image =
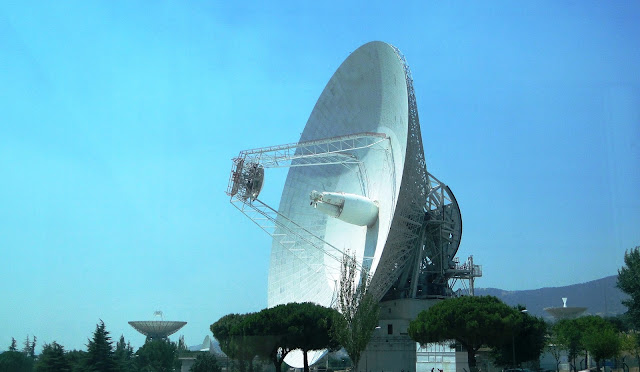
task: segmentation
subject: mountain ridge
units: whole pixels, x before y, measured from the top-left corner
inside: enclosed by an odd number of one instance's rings
[[[475,296],[490,295],[497,297],[510,306],[525,305],[530,315],[539,316],[549,320],[553,318],[543,310],[547,307],[562,307],[562,298],[567,296],[567,307],[587,307],[586,314],[613,316],[625,313],[628,309],[620,302],[629,297],[616,287],[617,275],[611,275],[603,278],[581,283],[558,287],[546,287],[537,289],[508,291],[497,288],[475,288]]]

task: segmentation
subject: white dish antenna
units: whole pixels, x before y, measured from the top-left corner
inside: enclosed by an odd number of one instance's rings
[[[396,48],[383,42],[371,42],[360,47],[347,58],[330,79],[317,102],[297,143],[243,151],[235,158],[227,192],[232,204],[273,237],[268,284],[268,307],[291,302],[312,302],[331,307],[339,285],[341,260],[346,251],[355,254],[359,267],[367,269],[372,278],[370,290],[376,299],[443,297],[449,295],[448,280],[474,269],[458,267],[453,259],[461,240],[462,222],[457,203],[449,188],[427,172],[412,78],[404,58]],[[259,198],[267,168],[289,167],[278,210],[264,203]],[[302,353],[291,352],[285,362],[294,367],[302,367]],[[310,366],[322,356],[322,352],[309,352]]]

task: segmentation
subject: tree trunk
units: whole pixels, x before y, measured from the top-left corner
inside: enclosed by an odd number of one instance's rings
[[[280,359],[276,357],[275,359],[272,359],[275,368],[275,372],[281,372],[281,368],[283,361],[284,358]]]
[[[359,363],[361,358],[361,354],[359,353],[354,353],[354,355],[352,359],[352,363],[353,365],[352,369],[355,369],[355,371],[359,371]],[[350,355],[349,355],[350,357],[352,356]]]
[[[588,358],[589,356],[588,351],[585,350],[585,369],[587,369],[587,371],[590,367],[589,359]]]
[[[303,350],[304,362],[304,372],[309,372],[309,367],[308,362],[307,351],[305,350]]]
[[[476,350],[472,348],[467,348],[468,359],[468,363],[470,371],[471,372],[476,372],[477,370],[476,360],[475,358]]]

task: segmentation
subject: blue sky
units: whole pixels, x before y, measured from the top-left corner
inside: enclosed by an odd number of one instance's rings
[[[270,238],[229,204],[226,189],[232,159],[240,150],[296,141],[324,85],[348,54],[367,41],[380,40],[396,45],[405,54],[413,73],[429,171],[452,188],[461,206],[464,224],[460,258],[473,254],[485,271],[476,286],[525,289],[572,284],[615,274],[626,250],[640,244],[640,5],[636,2],[408,2],[399,7],[384,3],[302,2],[267,3],[78,1],[74,2],[3,2],[0,6],[0,340],[0,348],[34,333],[42,343],[56,340],[68,349],[83,348],[100,318],[116,338],[122,333],[136,348],[145,340],[125,322],[150,319],[155,309],[163,310],[166,318],[189,322],[182,331],[189,345],[199,343],[208,332],[208,325],[227,313],[255,311],[265,307]],[[275,173],[265,187],[264,200],[276,206],[284,173]]]

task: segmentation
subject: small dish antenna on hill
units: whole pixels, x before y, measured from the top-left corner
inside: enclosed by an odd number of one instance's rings
[[[567,297],[562,297],[563,307],[549,307],[542,309],[549,314],[556,320],[567,319],[571,319],[576,318],[582,315],[587,309],[586,307],[567,307]]]
[[[129,321],[128,323],[135,329],[149,339],[153,340],[160,339],[166,339],[187,324],[187,322],[181,321],[166,321],[164,320],[162,311],[157,310],[152,314],[156,319],[159,318],[162,320],[138,321]]]

